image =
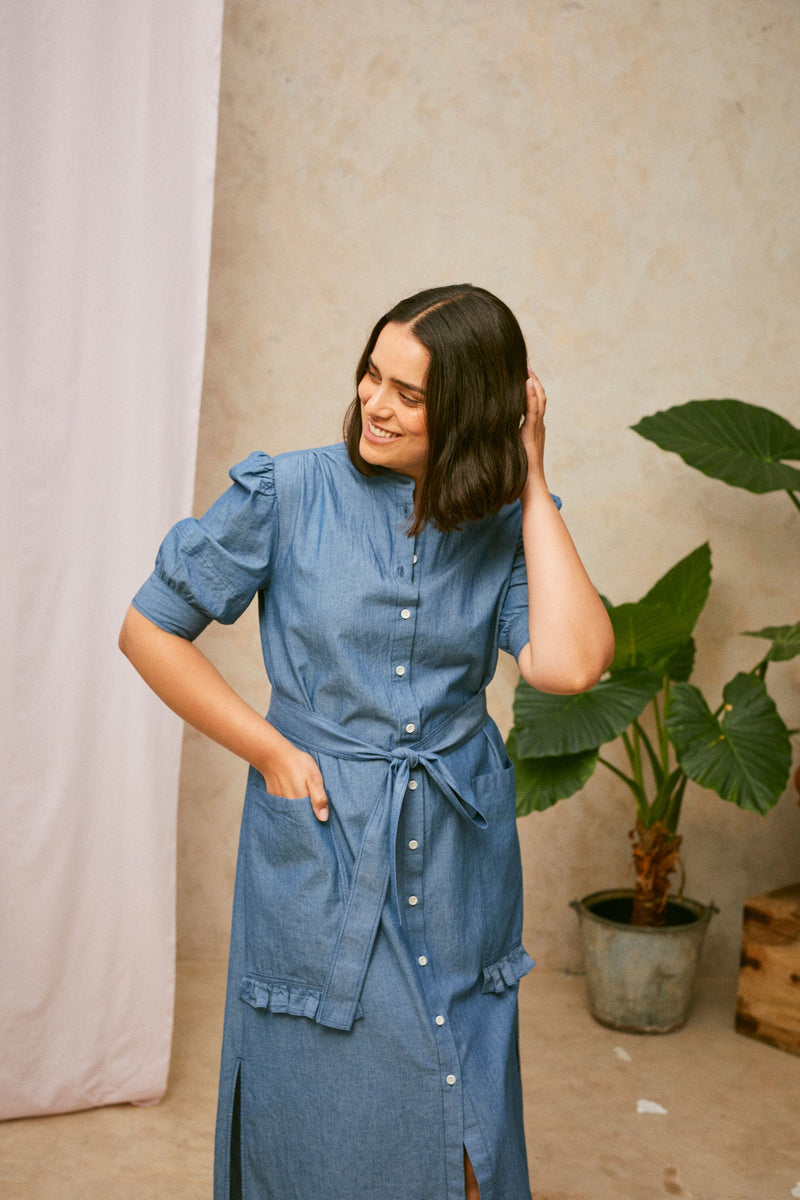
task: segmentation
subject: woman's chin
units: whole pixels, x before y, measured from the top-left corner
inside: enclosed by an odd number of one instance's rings
[[[388,465],[387,461],[386,447],[376,445],[363,434],[362,434],[359,445],[359,450],[362,458],[371,465],[384,466]]]

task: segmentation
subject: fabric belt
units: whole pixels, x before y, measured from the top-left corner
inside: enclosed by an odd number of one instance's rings
[[[456,782],[440,756],[460,746],[482,728],[487,716],[485,692],[479,693],[418,742],[389,749],[363,741],[339,725],[274,692],[266,719],[299,748],[347,760],[387,762],[386,786],[380,789],[369,815],[354,867],[350,889],[330,968],[315,1019],[320,1024],[348,1031],[352,1025],[389,885],[401,924],[402,918],[397,885],[397,831],[412,769],[423,769],[461,817],[484,829],[487,820],[476,806],[471,788]]]

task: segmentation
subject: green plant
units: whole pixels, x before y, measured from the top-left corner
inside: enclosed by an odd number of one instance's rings
[[[791,464],[800,461],[800,430],[783,417],[766,408],[734,399],[707,399],[691,401],[644,418],[632,427],[634,431],[662,448],[679,454],[687,464],[714,478],[755,494],[784,490],[795,508],[800,512],[800,468]],[[770,626],[758,631],[749,631],[746,636],[766,638],[773,643],[757,669],[764,678],[769,662],[785,661],[800,653],[800,625],[800,620],[791,625]]]
[[[770,640],[768,652],[749,672],[740,672],[723,687],[721,699],[713,710],[690,680],[695,660],[694,628],[707,599],[711,580],[711,556],[707,542],[673,566],[639,602],[615,606],[605,600],[614,628],[617,652],[606,677],[588,692],[578,696],[557,696],[538,692],[520,680],[515,697],[515,722],[506,744],[516,767],[519,815],[543,810],[583,788],[599,762],[623,781],[635,797],[636,824],[631,833],[635,870],[633,924],[658,924],[664,922],[671,877],[680,866],[679,818],[687,780],[692,780],[743,809],[764,815],[775,805],[787,784],[791,763],[790,735],[765,687],[767,665],[800,653],[800,623],[766,628],[747,635]],[[790,463],[800,459],[800,432],[781,417],[736,400],[694,401],[640,421],[634,430],[708,474],[755,492],[784,489],[799,510],[800,471]],[[623,767],[600,752],[602,747],[619,739],[623,752]]]

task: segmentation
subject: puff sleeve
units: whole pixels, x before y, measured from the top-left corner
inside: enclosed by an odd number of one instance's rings
[[[267,586],[276,551],[278,532],[278,510],[272,458],[258,451],[230,470],[231,486],[201,518],[180,520],[167,534],[158,551],[154,571],[132,599],[133,606],[148,619],[167,631],[192,640],[213,620],[228,624],[236,620],[248,606],[256,592]]]

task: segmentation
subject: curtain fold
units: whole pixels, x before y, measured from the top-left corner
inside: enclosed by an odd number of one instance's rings
[[[191,507],[203,362],[216,140],[223,0],[124,3],[119,0],[16,0],[0,7],[0,309],[4,343],[0,360],[0,467],[2,550],[3,835],[0,839],[0,1117],[31,1115],[125,1101],[154,1102],[164,1094],[169,1063],[174,987],[176,806],[182,724],[154,699],[116,649],[117,632],[131,595],[148,572],[164,529]]]

